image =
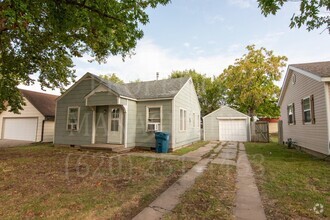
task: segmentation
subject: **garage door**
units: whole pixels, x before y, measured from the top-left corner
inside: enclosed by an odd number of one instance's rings
[[[247,128],[246,121],[245,119],[241,119],[237,120],[230,119],[228,120],[219,120],[219,140],[222,141],[247,141]]]
[[[32,141],[36,141],[37,123],[37,118],[6,118],[8,119],[4,119],[3,130],[3,139],[21,140]]]

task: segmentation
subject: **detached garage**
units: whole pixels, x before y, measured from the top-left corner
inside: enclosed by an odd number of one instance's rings
[[[17,140],[21,140],[35,142],[53,142],[54,130],[54,126],[55,110],[56,100],[57,96],[52,95],[48,94],[24,90],[20,90],[26,104],[21,111],[20,114],[16,114],[9,112],[10,106],[8,106],[9,110],[5,111],[0,114],[0,134],[1,139]]]
[[[211,140],[228,141],[236,141],[245,142],[250,141],[250,117],[227,106],[223,106],[211,113],[203,117],[203,122],[204,140],[211,141]]]

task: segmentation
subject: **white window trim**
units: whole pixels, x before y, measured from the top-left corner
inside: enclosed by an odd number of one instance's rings
[[[67,117],[66,130],[69,131],[79,131],[80,115],[80,107],[78,106],[69,106],[67,110]],[[78,109],[77,125],[77,130],[69,129],[68,130],[69,119],[69,115],[70,109]]]
[[[195,128],[196,126],[196,115],[193,111],[192,116],[192,127]]]
[[[291,103],[287,105],[287,107],[291,106],[292,108],[292,122],[290,123],[289,121],[289,116],[288,118],[289,125],[294,125],[294,121],[295,113],[293,107],[293,103]],[[288,117],[289,115],[290,116],[289,112],[288,113]]]
[[[180,118],[179,123],[179,130],[180,132],[184,132],[187,131],[187,114],[187,110],[183,108],[179,108],[179,120]],[[184,127],[183,125],[184,129],[182,131],[181,127],[181,110],[183,111],[183,115],[184,119],[183,121],[184,123]],[[185,115],[186,117],[184,117],[184,112],[186,113]]]
[[[312,124],[312,113],[311,109],[312,111],[311,101],[311,97],[309,96],[304,98],[303,99],[304,102],[306,99],[309,99],[309,110],[307,110],[303,109],[304,114],[305,114],[306,111],[310,111],[310,114],[311,120],[308,122],[305,121],[305,119],[306,121],[305,116],[303,116],[304,118],[304,123],[305,125]],[[301,107],[304,108],[304,106]]]
[[[149,108],[160,108],[160,126],[159,131],[162,131],[162,125],[163,117],[162,117],[163,115],[162,106],[146,106],[146,132],[154,132],[149,130],[148,129],[148,124],[151,124],[148,122],[149,116]]]

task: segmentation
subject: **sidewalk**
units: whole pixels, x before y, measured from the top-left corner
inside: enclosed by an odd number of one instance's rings
[[[236,185],[237,189],[236,194],[236,206],[234,210],[234,214],[237,220],[266,220],[266,216],[263,208],[262,203],[258,189],[255,182],[254,174],[247,156],[245,150],[244,144],[240,143],[239,148],[239,158],[237,162],[237,181]]]

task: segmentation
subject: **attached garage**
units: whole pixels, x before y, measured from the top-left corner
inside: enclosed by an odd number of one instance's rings
[[[227,106],[222,106],[222,107],[211,113],[203,117],[203,129],[204,139],[209,141],[213,140],[224,141],[236,141],[245,142],[250,141],[250,117]]]
[[[3,121],[3,139],[21,140],[28,141],[36,141],[37,136],[38,118],[4,118]]]

